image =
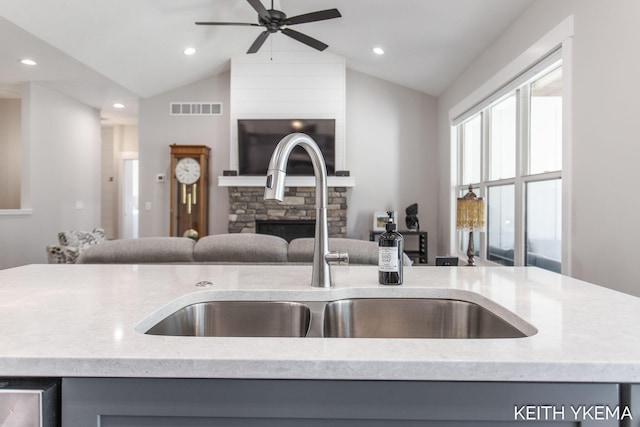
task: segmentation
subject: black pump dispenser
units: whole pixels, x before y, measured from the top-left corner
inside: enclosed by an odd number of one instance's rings
[[[399,285],[403,283],[403,255],[404,239],[402,235],[396,231],[396,226],[392,212],[387,212],[389,216],[389,220],[385,227],[386,231],[380,235],[379,242],[379,256],[378,261],[379,283],[383,285]]]

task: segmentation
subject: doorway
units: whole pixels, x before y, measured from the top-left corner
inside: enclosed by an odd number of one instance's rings
[[[139,159],[123,159],[122,170],[121,204],[120,215],[120,236],[124,239],[131,239],[138,238],[139,218]]]

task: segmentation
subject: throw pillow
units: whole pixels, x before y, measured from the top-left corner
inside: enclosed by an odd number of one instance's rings
[[[106,241],[106,235],[103,229],[99,228],[96,228],[89,232],[72,230],[58,233],[59,242],[61,246],[69,246],[76,247],[80,252],[89,247],[97,244]]]
[[[48,264],[64,264],[75,263],[79,255],[79,251],[76,247],[66,246],[50,245],[46,247],[48,259]]]

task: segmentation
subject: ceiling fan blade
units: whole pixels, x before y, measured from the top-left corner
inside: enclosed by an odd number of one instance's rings
[[[247,0],[250,5],[254,8],[260,17],[261,18],[265,21],[269,22],[271,20],[271,16],[260,0]]]
[[[269,31],[263,31],[255,40],[247,52],[247,54],[250,54],[257,53],[260,48],[266,40],[270,34]]]
[[[195,22],[196,25],[225,26],[261,26],[260,24],[252,23],[229,22],[228,22]]]
[[[322,51],[329,46],[311,37],[304,34],[288,28],[286,28],[281,30],[281,32],[290,37],[315,49]]]
[[[327,10],[319,11],[295,16],[287,19],[286,22],[287,25],[291,25],[312,22],[330,19],[338,18],[342,16],[338,10],[339,9],[329,9]]]

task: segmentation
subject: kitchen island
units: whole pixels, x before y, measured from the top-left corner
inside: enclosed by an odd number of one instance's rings
[[[0,377],[62,377],[63,425],[72,425],[72,417],[104,418],[101,425],[168,425],[152,417],[195,417],[199,419],[248,417],[259,425],[284,425],[282,419],[314,419],[320,415],[342,420],[385,419],[419,420],[432,415],[437,421],[461,412],[455,405],[471,408],[459,420],[494,422],[574,421],[572,408],[583,408],[582,425],[618,425],[613,415],[604,419],[589,420],[600,404],[618,410],[618,419],[635,398],[633,383],[640,383],[640,299],[537,268],[482,267],[472,268],[424,267],[406,269],[403,286],[389,287],[377,285],[377,268],[370,266],[333,267],[335,288],[323,289],[309,287],[311,266],[293,265],[32,265],[0,271]],[[439,298],[468,300],[489,309],[525,332],[524,338],[472,339],[290,338],[188,337],[147,335],[143,332],[176,310],[193,303],[215,300],[327,301],[354,298]],[[563,418],[551,419],[546,405],[552,405]],[[120,417],[133,417],[141,423],[125,424]],[[195,286],[202,281],[212,282],[210,287]],[[133,404],[135,395],[147,403]],[[260,419],[271,419],[273,424],[256,422]],[[425,410],[430,404],[441,411]]]

